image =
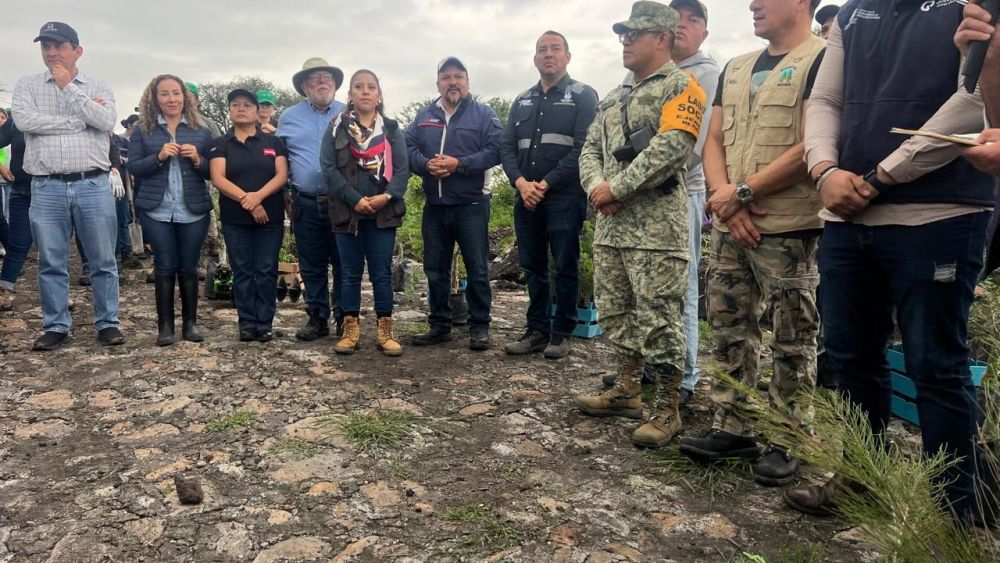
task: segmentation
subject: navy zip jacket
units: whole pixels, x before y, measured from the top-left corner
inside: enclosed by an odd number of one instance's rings
[[[171,140],[165,125],[157,124],[152,131],[146,132],[137,127],[129,141],[128,171],[142,183],[134,197],[135,208],[146,212],[156,209],[162,201],[167,188],[169,175],[169,165],[158,162],[158,154],[164,144]],[[206,127],[192,129],[185,123],[179,123],[176,132],[176,143],[194,145],[202,156],[201,165],[196,169],[190,159],[183,157],[179,159],[184,190],[184,203],[193,214],[205,214],[213,207],[206,181],[210,177],[208,160],[205,156],[212,143],[212,135]]]
[[[960,53],[953,43],[953,36],[963,16],[963,3],[945,0],[851,0],[840,9],[837,19],[843,34],[844,54],[843,106],[840,138],[838,145],[840,168],[864,175],[901,145],[907,137],[890,133],[892,127],[919,129],[957,91],[960,66]],[[895,203],[946,203],[991,206],[995,203],[994,178],[976,170],[964,159],[960,158],[913,181],[886,191],[872,201],[873,205]]]
[[[406,131],[405,140],[409,155],[410,171],[423,179],[423,187],[428,203],[434,205],[458,205],[482,202],[489,199],[490,193],[487,172],[500,163],[499,149],[502,131],[502,125],[492,108],[475,100],[470,96],[466,96],[449,120],[435,101],[421,110]],[[457,158],[460,163],[460,170],[442,180],[427,172],[427,162],[437,154],[443,154]]]

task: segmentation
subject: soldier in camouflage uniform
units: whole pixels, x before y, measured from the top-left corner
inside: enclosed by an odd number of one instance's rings
[[[582,411],[593,416],[643,417],[639,391],[644,357],[654,364],[660,374],[658,396],[651,419],[633,432],[632,441],[642,446],[659,447],[670,441],[681,429],[677,390],[683,375],[685,348],[682,315],[686,290],[689,237],[685,169],[698,134],[706,100],[699,84],[670,60],[678,14],[662,3],[643,1],[634,3],[630,19],[612,26],[624,45],[623,64],[633,73],[601,102],[579,158],[581,181],[598,213],[594,242],[595,292],[603,325],[616,352],[619,368],[615,386],[601,394],[578,396],[575,401]]]
[[[759,321],[768,305],[773,308],[771,349],[774,362],[768,397],[773,406],[788,412],[807,427],[809,410],[799,395],[816,384],[816,340],[819,323],[815,292],[818,281],[816,253],[822,226],[819,197],[803,163],[803,111],[826,43],[811,33],[812,12],[819,0],[797,0],[773,6],[755,21],[755,33],[770,42],[767,48],[733,58],[721,75],[703,154],[704,169],[711,196],[707,207],[715,214],[707,287],[709,316],[716,342],[715,359],[723,371],[752,389],[757,381],[762,333]],[[729,386],[717,383],[712,395],[717,407],[712,429],[702,437],[681,437],[679,450],[693,457],[715,459],[739,457],[753,459],[760,457],[752,428],[737,414],[746,397]],[[800,463],[779,446],[771,446],[754,468],[757,482],[775,487],[793,480]]]

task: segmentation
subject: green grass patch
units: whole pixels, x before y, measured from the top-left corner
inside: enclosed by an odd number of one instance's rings
[[[385,450],[400,444],[408,432],[414,419],[412,415],[405,412],[376,410],[355,412],[345,416],[337,415],[322,418],[317,423],[317,428],[332,427],[343,433],[344,437],[360,451],[368,453]]]
[[[663,475],[670,484],[682,484],[692,492],[701,494],[707,491],[714,502],[715,497],[731,492],[739,481],[752,478],[752,464],[745,460],[719,460],[713,463],[701,463],[680,452],[678,444],[671,444],[655,450],[652,454],[655,461],[659,466]]]
[[[207,422],[205,431],[210,432],[220,432],[236,428],[246,427],[253,423],[258,418],[257,414],[249,411],[239,410],[225,416],[212,419]]]
[[[469,503],[445,509],[441,514],[441,518],[445,521],[467,525],[463,529],[464,535],[459,540],[455,550],[467,554],[487,550],[493,552],[520,545],[520,535],[517,530],[500,518],[493,509],[482,503]]]
[[[427,324],[422,322],[399,322],[395,324],[395,331],[397,336],[412,336],[426,332],[428,328]]]
[[[318,445],[294,439],[282,439],[266,451],[270,455],[290,454],[298,460],[310,458],[318,454],[323,448]]]
[[[707,347],[712,345],[714,337],[713,330],[710,323],[706,320],[700,318],[699,323],[699,344],[703,347]]]

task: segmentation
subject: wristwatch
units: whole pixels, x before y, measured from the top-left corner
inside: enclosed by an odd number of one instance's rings
[[[863,180],[872,186],[877,192],[881,193],[891,188],[892,186],[883,182],[878,179],[877,174],[878,169],[874,167],[871,171],[864,175]]]
[[[466,167],[464,163],[463,163],[461,159],[458,159],[458,164],[456,168],[456,173],[461,174],[465,174],[466,172]]]
[[[751,188],[744,180],[736,184],[736,196],[738,200],[742,203],[751,203],[754,199],[754,194]]]

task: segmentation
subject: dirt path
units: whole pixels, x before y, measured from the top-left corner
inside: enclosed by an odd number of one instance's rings
[[[71,291],[77,304],[72,344],[44,355],[28,351],[42,324],[29,270],[15,312],[0,314],[0,561],[53,562],[124,561],[481,561],[731,561],[744,551],[786,561],[857,561],[874,559],[854,545],[832,538],[846,527],[837,521],[802,517],[784,507],[778,491],[759,488],[742,474],[724,474],[708,481],[663,470],[650,453],[634,448],[628,440],[631,421],[590,419],[571,409],[571,395],[595,387],[610,359],[604,342],[574,341],[574,355],[562,362],[505,358],[498,345],[517,334],[526,302],[519,292],[498,292],[493,351],[468,352],[463,329],[454,343],[426,351],[408,347],[402,359],[384,359],[374,348],[374,319],[363,320],[363,350],[351,357],[334,356],[330,340],[302,345],[291,334],[305,319],[302,304],[281,303],[276,328],[286,333],[267,345],[236,342],[235,311],[216,302],[202,302],[204,343],[156,348],[152,287],[141,282],[145,272],[131,271],[123,290],[123,329],[130,340],[123,348],[101,348],[95,341],[88,292],[74,286]],[[373,407],[413,415],[400,444],[371,454],[360,451],[328,417],[356,413]],[[197,478],[204,488],[205,502],[191,506],[179,504],[172,478],[179,473]],[[417,329],[423,317],[418,298],[399,297],[403,331]],[[690,421],[698,430],[709,423],[703,394]]]

